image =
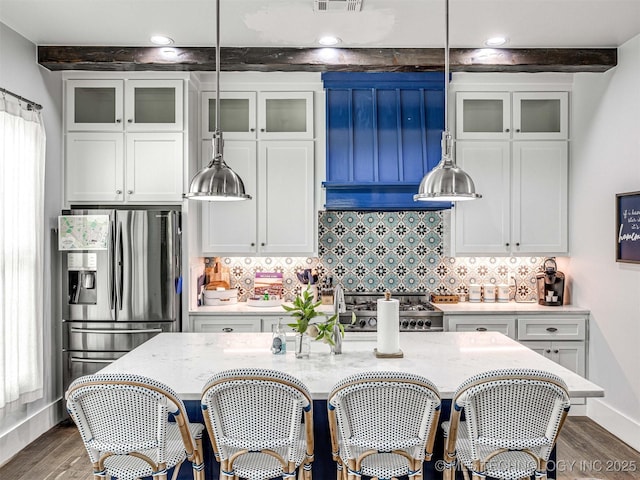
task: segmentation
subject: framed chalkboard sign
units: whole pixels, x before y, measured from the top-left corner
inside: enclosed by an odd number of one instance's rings
[[[640,192],[632,192],[626,193],[616,194],[616,261],[628,263],[640,263]]]

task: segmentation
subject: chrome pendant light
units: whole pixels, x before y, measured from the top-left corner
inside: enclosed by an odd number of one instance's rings
[[[441,141],[442,157],[438,165],[424,176],[420,184],[418,193],[414,195],[414,201],[461,201],[481,198],[481,195],[476,193],[473,181],[469,175],[456,165],[452,152],[452,138],[448,128],[448,94],[449,72],[449,0],[445,0],[445,75],[444,98],[444,112],[445,118]]]
[[[220,62],[220,0],[216,0],[216,121],[215,130],[212,137],[213,149],[212,159],[208,166],[201,170],[191,179],[190,190],[185,196],[190,199],[206,201],[236,201],[252,199],[250,195],[246,194],[242,179],[226,164],[223,158],[223,140],[220,125],[220,82],[219,78]]]

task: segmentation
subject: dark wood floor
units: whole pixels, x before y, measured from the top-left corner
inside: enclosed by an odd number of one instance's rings
[[[557,448],[557,480],[593,479],[612,480],[636,480],[640,478],[640,453],[623,443],[586,417],[569,417],[561,433]],[[91,466],[75,426],[68,420],[60,424],[49,431],[30,444],[8,463],[0,469],[0,480],[92,480]]]

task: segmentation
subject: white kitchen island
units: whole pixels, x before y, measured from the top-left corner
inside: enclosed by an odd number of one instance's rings
[[[604,389],[497,332],[465,333],[446,332],[420,333],[400,332],[400,347],[404,354],[404,358],[384,359],[376,358],[373,352],[375,341],[359,340],[358,333],[346,334],[341,355],[331,355],[329,346],[321,342],[312,342],[311,356],[306,359],[296,359],[293,353],[293,337],[287,343],[287,355],[275,355],[270,352],[271,333],[161,333],[104,368],[102,372],[139,374],[154,378],[170,386],[185,400],[199,400],[202,387],[210,376],[225,369],[248,367],[258,367],[284,371],[298,378],[307,385],[314,399],[325,400],[333,385],[342,378],[353,373],[369,370],[386,370],[410,372],[425,376],[435,383],[443,398],[450,399],[458,385],[469,376],[492,369],[507,368],[535,368],[550,371],[564,379],[568,386],[571,396],[596,397],[604,395]]]
[[[293,353],[293,342],[287,342],[287,355],[275,355],[270,352],[271,333],[161,333],[104,368],[102,372],[139,374],[154,378],[172,387],[185,402],[192,421],[202,421],[199,401],[202,388],[209,377],[222,370],[245,367],[274,369],[286,372],[298,378],[307,385],[314,399],[314,425],[316,452],[313,470],[315,479],[335,479],[335,467],[331,459],[326,409],[326,400],[333,385],[342,378],[353,373],[371,370],[405,371],[423,375],[435,383],[444,399],[441,420],[448,419],[451,399],[458,385],[469,376],[488,370],[503,368],[534,368],[554,372],[566,381],[571,396],[600,397],[605,394],[602,388],[500,333],[493,332],[435,333],[400,333],[400,347],[404,354],[404,358],[382,359],[376,358],[373,352],[376,342],[357,334],[346,335],[341,355],[331,355],[328,344],[313,342],[309,359],[296,359]],[[437,459],[442,458],[442,439],[436,441],[433,463],[425,464],[425,478],[440,478],[441,474],[434,466]],[[206,478],[218,478],[218,465],[213,458],[208,440],[205,440]],[[189,478],[189,469],[183,467],[179,478]]]

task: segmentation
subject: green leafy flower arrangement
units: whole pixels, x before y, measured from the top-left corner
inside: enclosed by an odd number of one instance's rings
[[[313,293],[308,289],[294,299],[291,306],[283,305],[283,307],[296,321],[292,323],[288,323],[288,326],[293,328],[298,333],[306,333],[317,341],[321,340],[333,346],[334,342],[332,333],[335,326],[339,328],[342,337],[344,337],[344,327],[340,324],[337,313],[321,322],[312,322],[314,318],[321,317],[327,318],[326,314],[317,311],[316,308],[321,305],[321,301],[313,302]]]

